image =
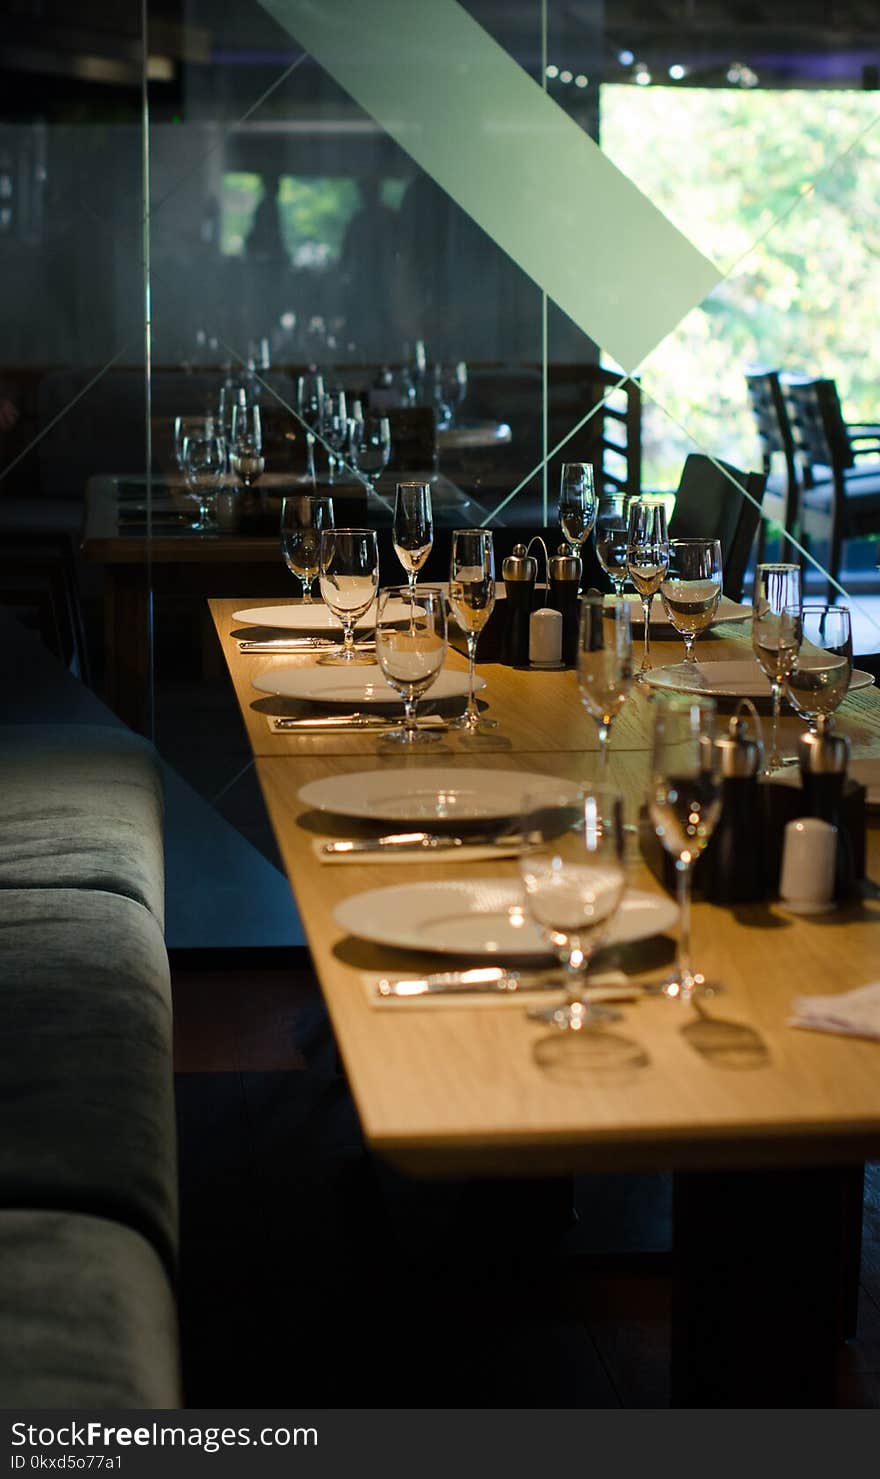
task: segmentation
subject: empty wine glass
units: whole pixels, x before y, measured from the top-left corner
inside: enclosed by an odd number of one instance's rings
[[[212,415],[198,416],[175,416],[173,424],[174,452],[176,461],[181,475],[185,475],[184,461],[184,443],[187,437],[201,437],[215,435],[215,420]]]
[[[809,728],[815,732],[819,718],[828,716],[837,709],[848,691],[853,665],[851,618],[849,607],[823,604],[804,604],[801,613],[801,638],[796,665],[784,680],[786,696],[796,712],[808,720]]]
[[[609,733],[613,722],[626,700],[634,681],[630,603],[620,596],[604,598],[599,594],[581,598],[577,661],[578,684],[582,703],[597,725],[599,744],[599,770],[603,779],[607,773]]]
[[[337,465],[344,465],[344,457],[349,441],[350,433],[345,390],[338,391],[325,395],[321,427],[321,435],[328,452],[328,480],[331,485],[335,483]]]
[[[634,499],[629,503],[627,542],[627,572],[641,600],[644,623],[643,656],[639,672],[640,677],[651,670],[650,643],[650,616],[653,599],[667,572],[669,561],[669,545],[665,508],[662,503]]]
[[[198,499],[199,507],[198,520],[191,525],[195,532],[215,532],[217,528],[215,509],[217,491],[226,471],[226,447],[222,437],[210,434],[185,437],[183,449],[184,475],[190,492]]]
[[[625,882],[623,861],[622,800],[618,793],[603,786],[560,785],[523,795],[521,832],[528,845],[518,861],[528,914],[566,968],[566,1004],[531,1008],[528,1017],[549,1022],[567,1033],[576,1034],[598,1022],[618,1019],[620,1013],[587,1002],[584,992],[590,962],[597,948],[602,944],[623,898]]]
[[[723,577],[721,546],[718,540],[687,539],[670,541],[668,570],[660,586],[661,599],[668,621],[682,637],[685,645],[685,662],[696,665],[693,649],[698,633],[710,625],[715,618],[721,598]]]
[[[332,498],[313,495],[286,496],[282,502],[280,530],[282,552],[288,568],[301,582],[303,603],[313,603],[311,591],[312,584],[319,572],[319,552],[321,531],[334,526],[334,515]]]
[[[307,428],[306,442],[307,452],[307,460],[306,475],[314,485],[316,478],[314,455],[316,434],[320,435],[323,421],[325,394],[323,375],[319,372],[312,370],[297,378],[296,404],[298,416]]]
[[[614,593],[618,596],[622,595],[627,577],[627,549],[629,496],[622,494],[603,496],[599,501],[594,531],[595,550],[599,563],[612,582]]]
[[[415,594],[419,571],[427,560],[433,546],[433,521],[430,484],[414,482],[397,483],[393,524],[393,543],[396,554],[408,577],[411,593]]]
[[[494,545],[491,531],[480,529],[454,530],[452,541],[449,600],[455,617],[467,640],[469,671],[469,695],[466,709],[459,719],[453,721],[452,727],[465,729],[472,734],[497,727],[497,722],[480,715],[474,694],[476,646],[479,634],[487,623],[495,605]]]
[[[436,680],[445,660],[447,649],[446,596],[438,586],[422,586],[416,593],[411,585],[383,588],[379,593],[376,624],[376,655],[381,670],[388,683],[401,694],[404,704],[404,728],[390,732],[385,738],[410,745],[435,741],[439,736],[417,727],[417,705],[420,698]]]
[[[318,660],[321,664],[370,663],[375,660],[371,656],[357,651],[354,644],[354,628],[357,621],[366,614],[375,600],[379,578],[379,563],[376,531],[362,528],[324,529],[320,534],[319,557],[320,588],[325,604],[343,625],[344,636],[342,652],[322,655]]]
[[[765,768],[765,774],[770,774],[784,765],[778,749],[778,727],[783,684],[796,666],[801,637],[799,615],[802,604],[802,579],[800,567],[792,563],[763,563],[756,566],[754,581],[752,645],[756,657],[771,684],[772,700],[772,727],[770,753]]]
[[[649,798],[650,818],[665,850],[674,858],[680,915],[678,948],[674,970],[663,986],[665,996],[686,1001],[707,985],[704,975],[692,969],[690,931],[691,883],[693,866],[705,848],[720,815],[721,801],[718,749],[714,742],[716,705],[712,700],[677,694],[656,694]]]
[[[249,404],[243,389],[233,410],[230,449],[230,469],[246,490],[259,480],[265,469],[265,460],[262,449],[262,431],[260,409],[257,404]]]
[[[597,514],[597,503],[595,491],[593,465],[586,463],[563,463],[561,473],[559,507],[559,517],[561,530],[565,538],[578,554],[593,529]]]
[[[388,417],[355,416],[350,425],[349,458],[355,470],[366,476],[370,492],[375,491],[375,479],[387,466],[391,452],[390,422]]]

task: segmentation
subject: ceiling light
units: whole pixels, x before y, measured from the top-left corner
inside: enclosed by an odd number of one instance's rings
[[[585,74],[577,74],[574,79],[575,85],[579,88],[586,88],[589,80]]]
[[[554,64],[546,65],[545,74],[548,79],[555,79],[559,74],[559,68]]]
[[[677,81],[683,79],[687,74],[687,68],[681,64],[673,64],[668,69],[668,74],[670,78]]]
[[[573,75],[571,71],[567,69],[563,69],[559,75],[559,80],[565,84],[571,83],[573,79]]]
[[[634,75],[634,79],[637,85],[644,86],[651,84],[651,75],[647,68],[640,64]]]
[[[628,67],[632,65],[635,59],[632,51],[626,49],[618,52],[618,61],[621,66]]]

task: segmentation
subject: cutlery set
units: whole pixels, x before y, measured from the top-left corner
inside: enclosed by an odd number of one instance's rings
[[[452,852],[469,847],[497,847],[506,851],[513,846],[525,845],[525,838],[520,834],[480,833],[466,836],[413,832],[387,835],[375,838],[343,839],[325,842],[321,848],[322,854],[329,857],[393,852],[404,854],[411,852]]]
[[[345,730],[370,731],[377,732],[399,730],[402,722],[401,718],[354,712],[341,715],[323,715],[300,718],[269,716],[269,726],[273,733],[298,732],[316,733]],[[441,732],[447,730],[448,724],[440,715],[422,715],[417,720],[417,728]]]
[[[382,978],[376,983],[376,994],[383,998],[409,999],[432,995],[510,994],[528,992],[559,992],[565,990],[564,979],[560,972],[507,970],[501,967],[486,967],[410,977]],[[648,993],[643,986],[623,981],[593,984],[583,990],[583,999],[594,1004],[631,1002]]]

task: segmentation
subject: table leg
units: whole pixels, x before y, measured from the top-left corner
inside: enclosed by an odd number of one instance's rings
[[[107,705],[134,730],[147,735],[151,733],[151,674],[150,631],[152,596],[146,577],[146,571],[139,565],[106,566],[104,601],[104,691]]]
[[[679,1407],[818,1407],[835,1405],[838,1347],[846,1327],[847,1208],[852,1206],[852,1167],[833,1167],[752,1172],[678,1174],[674,1182],[674,1230],[672,1354],[672,1405]]]

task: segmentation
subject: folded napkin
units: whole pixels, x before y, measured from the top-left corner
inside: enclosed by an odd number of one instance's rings
[[[566,994],[563,986],[557,990],[524,990],[480,993],[476,992],[443,994],[437,993],[406,997],[384,996],[377,992],[377,983],[391,972],[363,974],[361,978],[368,1003],[373,1008],[405,1011],[463,1009],[503,1009],[517,1008],[522,1012],[535,1005],[559,1005],[565,1001]],[[592,986],[626,986],[629,980],[623,972],[607,972],[600,975],[591,975],[588,983]],[[414,977],[420,973],[416,970],[408,974]]]
[[[796,997],[793,1003],[793,1014],[788,1020],[788,1025],[804,1028],[880,1040],[880,981],[837,995]]]
[[[400,865],[421,864],[457,864],[518,856],[523,849],[522,842],[463,845],[456,848],[416,848],[376,850],[368,853],[341,853],[326,855],[321,850],[324,842],[335,839],[321,837],[315,839],[312,844],[313,853],[322,864],[354,864],[367,865],[393,863]]]

